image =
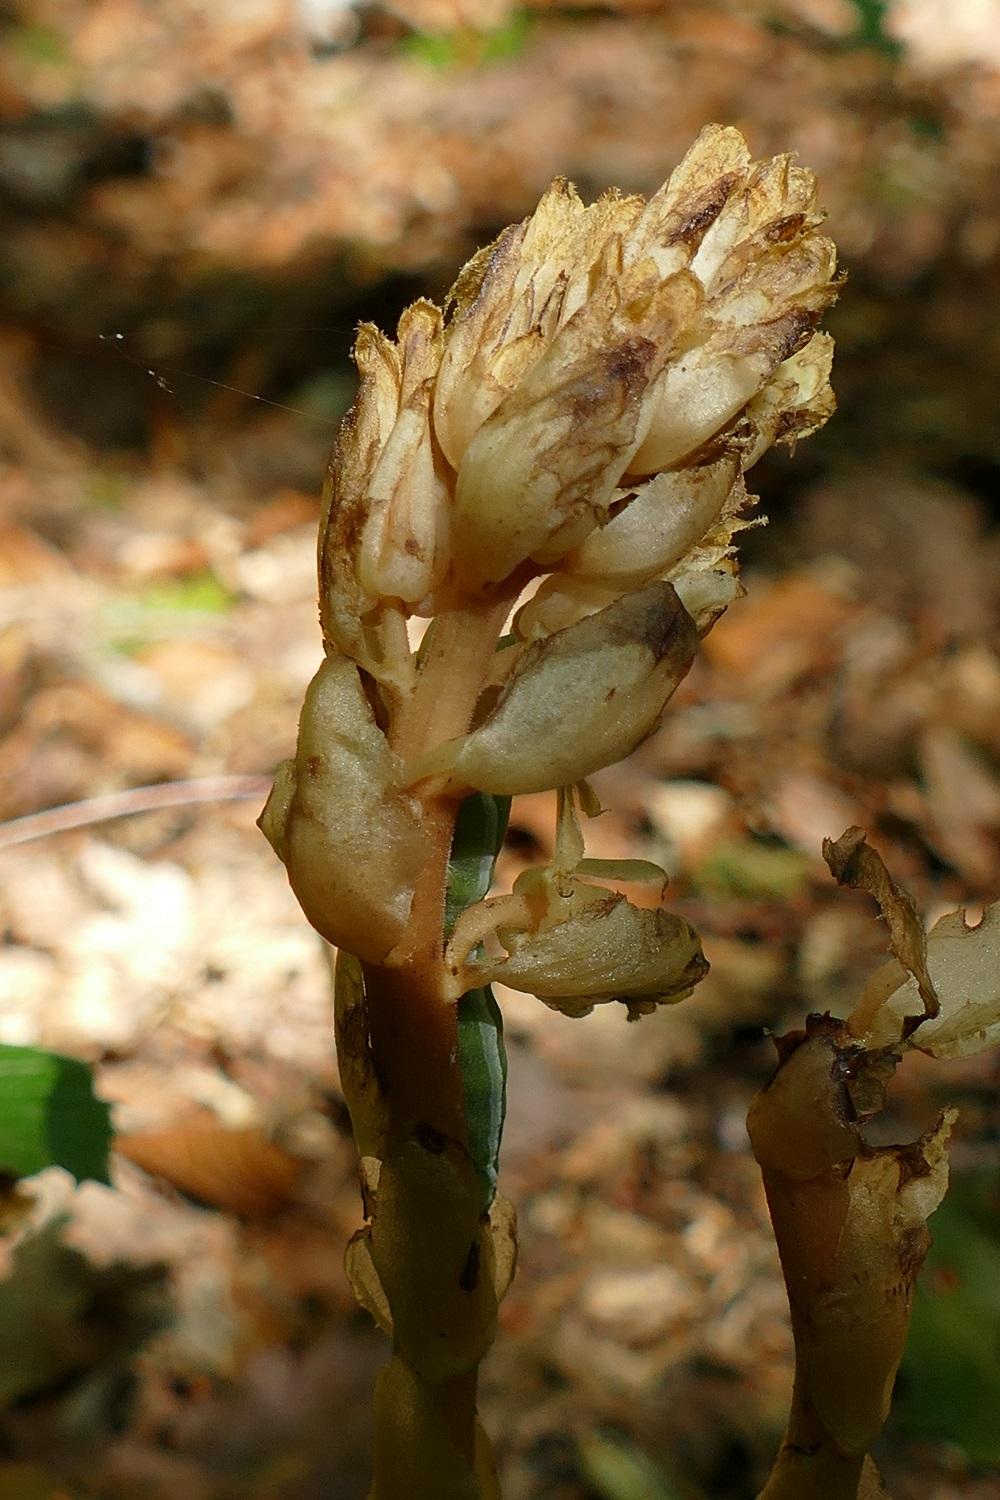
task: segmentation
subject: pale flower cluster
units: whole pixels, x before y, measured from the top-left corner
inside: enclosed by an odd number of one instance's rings
[[[810,433],[830,416],[832,339],[813,330],[836,292],[835,247],[820,231],[814,175],[785,156],[754,163],[737,129],[707,127],[665,186],[651,200],[610,192],[587,207],[565,181],[554,182],[531,217],[511,227],[467,263],[442,310],[423,300],[402,313],[395,343],[369,324],[360,328],[355,353],[362,385],[334,452],[321,551],[323,625],[331,642],[378,674],[390,669],[394,636],[378,641],[386,610],[430,616],[518,577],[554,572],[543,593],[563,600],[559,624],[655,577],[671,580],[702,624],[734,596],[727,553],[737,516],[747,502],[741,476],[771,444]],[[534,610],[523,634],[546,633],[545,611]]]
[[[754,162],[738,130],[712,125],[652,199],[609,192],[588,207],[565,181],[554,182],[530,217],[506,230],[463,268],[443,309],[421,300],[402,313],[394,342],[371,325],[360,327],[355,350],[361,386],[333,453],[319,547],[320,607],[327,657],[307,695],[296,758],[280,769],[263,824],[310,919],[329,940],[372,963],[390,963],[402,940],[425,853],[422,822],[427,799],[568,788],[627,755],[651,732],[694,657],[698,638],[739,592],[732,543],[748,502],[743,475],[770,445],[808,434],[830,416],[832,340],[816,326],[837,289],[834,246],[820,231],[814,176],[785,156]],[[486,922],[495,950],[490,973],[575,1013],[602,999],[623,998],[633,1012],[688,991],[705,966],[690,928],[663,913],[650,914],[582,878],[565,858]],[[431,618],[430,640],[444,620],[511,614],[510,634],[500,640],[461,729],[414,743],[400,732],[425,666],[406,629],[411,616]],[[484,983],[474,958],[472,943],[451,958],[454,974]],[[612,950],[633,952],[633,969],[612,962]]]

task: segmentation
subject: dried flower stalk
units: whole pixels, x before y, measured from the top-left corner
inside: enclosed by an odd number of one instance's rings
[[[869,1500],[887,1494],[870,1454],[889,1412],[894,1381],[905,1347],[916,1279],[932,1241],[926,1223],[948,1186],[947,1142],[958,1111],[946,1108],[933,1128],[910,1145],[871,1147],[862,1127],[883,1110],[887,1086],[907,1046],[941,1057],[980,1050],[1000,1038],[1000,907],[989,908],[978,928],[968,928],[961,911],[947,916],[927,935],[909,895],[898,887],[859,829],[850,829],[837,842],[825,841],[824,854],[836,879],[873,895],[888,926],[894,959],[873,976],[848,1021],[810,1015],[804,1030],[777,1038],[779,1068],[751,1105],[747,1126],[762,1173],[787,1289],[795,1342],[795,1378],[788,1432],[761,1500]]]
[[[666,884],[662,870],[586,860],[578,812],[597,810],[585,777],[629,754],[655,727],[705,631],[739,592],[732,544],[748,503],[743,474],[770,445],[810,433],[831,414],[831,340],[815,326],[836,292],[834,247],[820,232],[813,176],[786,157],[755,163],[736,129],[708,127],[666,185],[648,201],[611,192],[586,208],[568,183],[555,181],[530,217],[506,230],[462,270],[443,310],[421,300],[401,314],[395,341],[364,324],[354,349],[362,383],[334,447],[319,543],[320,608],[325,658],[305,697],[295,758],[280,768],[261,822],[310,921],[339,952],[335,998],[341,1072],[362,1159],[366,1223],[347,1256],[357,1296],[393,1337],[393,1358],[378,1382],[373,1500],[446,1500],[498,1493],[489,1445],[475,1421],[476,1370],[495,1333],[497,1305],[513,1272],[513,1213],[494,1192],[505,1082],[501,1023],[488,985],[499,978],[574,1016],[615,999],[634,1017],[685,996],[707,969],[696,933],[679,916],[635,907],[605,883],[638,875]],[[511,793],[558,791],[558,846],[551,866],[524,874],[509,897],[487,898]],[[414,616],[432,621],[415,652],[406,625]]]

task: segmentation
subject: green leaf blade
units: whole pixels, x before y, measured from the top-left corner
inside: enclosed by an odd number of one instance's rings
[[[109,1106],[95,1096],[90,1068],[81,1061],[38,1048],[0,1045],[0,1172],[14,1178],[29,1176],[55,1164],[67,1169],[79,1183],[88,1179],[109,1183],[109,1150],[112,1132]]]

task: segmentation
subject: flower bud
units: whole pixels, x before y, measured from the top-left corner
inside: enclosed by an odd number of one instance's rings
[[[358,576],[358,544],[367,512],[366,485],[384,449],[397,416],[401,365],[398,348],[372,324],[361,324],[352,353],[361,378],[357,398],[340,425],[330,462],[319,531],[318,550],[320,615],[325,639],[366,666],[370,659],[370,641],[366,639],[365,618],[375,611],[379,602],[363,589]]]
[[[404,768],[406,783],[444,773],[451,786],[502,794],[545,790],[574,783],[628,755],[655,728],[667,700],[690,668],[697,642],[695,627],[669,584],[656,581],[525,650],[515,664],[490,715],[471,734],[449,741]]]
[[[747,499],[739,477],[739,460],[734,454],[715,462],[659,474],[622,499],[622,509],[602,528],[595,531],[563,561],[563,570],[570,575],[607,581],[654,578],[673,569],[721,517],[727,505],[740,507]]]
[[[440,356],[441,314],[433,304],[420,301],[406,310],[400,319],[398,339],[401,361],[397,414],[365,485],[366,514],[358,558],[358,578],[363,590],[375,597],[395,597],[411,605],[423,600],[441,580],[447,567],[448,515],[449,495],[445,480],[438,471],[430,423],[430,404]]]
[[[662,270],[675,270],[677,246],[686,245],[691,252],[688,264],[705,292],[704,317],[684,356],[668,365],[656,388],[648,435],[633,461],[633,473],[642,474],[668,468],[689,457],[731,422],[782,364],[809,340],[817,319],[835,295],[835,248],[818,232],[815,179],[785,156],[751,164],[743,138],[733,128],[707,127],[664,189],[652,198],[634,231],[635,254],[647,254],[658,245]]]
[[[369,962],[381,962],[402,936],[424,851],[416,805],[397,788],[399,762],[376,723],[356,666],[344,656],[328,656],[307,689],[302,711],[295,759],[278,768],[273,791],[258,822],[285,865],[289,881],[309,921],[330,942]]]
[[[643,208],[642,199],[608,191],[592,205],[584,206],[574,187],[563,179],[555,179],[529,218],[504,230],[495,243],[480,250],[462,270],[447,300],[453,311],[435,393],[433,424],[444,454],[456,471],[474,435],[540,358],[557,332],[588,300],[598,263],[606,256],[609,239],[626,234]]]
[[[392,619],[394,600],[411,605],[427,595],[446,570],[449,493],[433,447],[429,410],[441,349],[441,313],[432,303],[421,300],[406,309],[400,319],[395,344],[369,323],[360,325],[353,353],[362,379],[356,401],[342,423],[332,457],[319,538],[320,609],[325,638],[380,680],[401,683],[405,676],[406,635]]]

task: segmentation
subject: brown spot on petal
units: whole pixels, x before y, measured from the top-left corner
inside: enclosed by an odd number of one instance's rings
[[[481,1251],[479,1241],[475,1239],[470,1246],[466,1260],[459,1278],[459,1285],[463,1291],[473,1292],[478,1284],[481,1264]]]
[[[699,242],[724,207],[733,188],[739,180],[737,174],[728,174],[718,179],[708,187],[702,200],[689,208],[687,214],[678,227],[671,230],[665,241],[669,245],[684,242],[693,247]]]
[[[786,242],[794,238],[806,222],[806,216],[802,213],[796,213],[776,220],[767,226],[764,233],[767,240],[773,243]]]
[[[664,582],[650,592],[644,618],[639,629],[635,630],[634,637],[642,639],[652,652],[657,662],[673,655],[679,660],[693,658],[697,645],[697,634],[694,623],[685,609],[672,585]]]
[[[445,1151],[447,1144],[447,1138],[444,1134],[428,1123],[422,1122],[417,1125],[415,1132],[416,1139],[421,1147],[430,1154],[440,1155]]]
[[[616,409],[645,386],[649,367],[655,355],[655,345],[648,339],[636,337],[627,340],[615,348],[597,353],[589,363],[585,371],[564,388],[561,394],[571,413],[574,425],[589,423],[605,409]]]

